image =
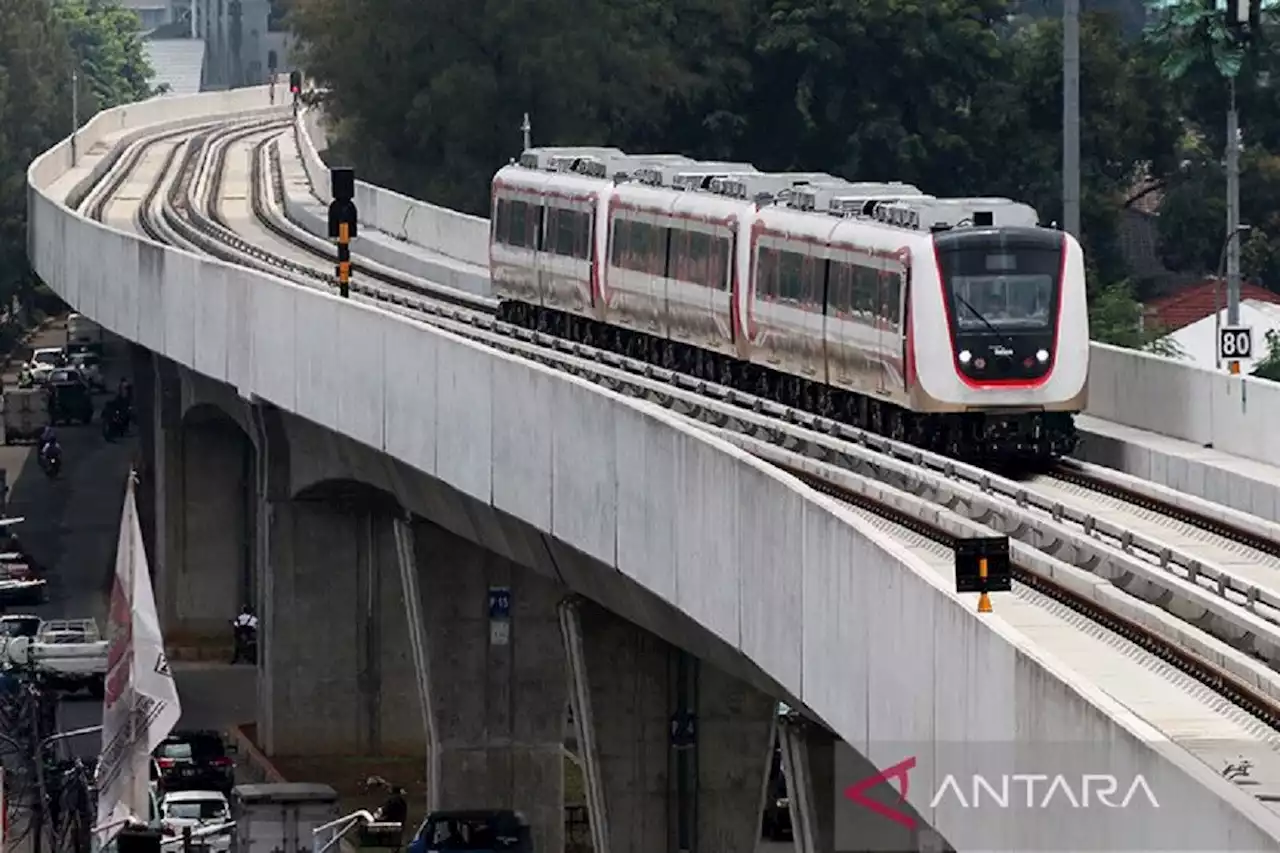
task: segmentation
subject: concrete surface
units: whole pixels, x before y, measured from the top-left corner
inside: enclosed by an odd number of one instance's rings
[[[1161,822],[1127,821],[1122,810],[1101,815],[1117,843],[1171,848],[1207,833],[1234,848],[1276,849],[1280,821],[1211,770],[1161,740],[1150,726],[1045,656],[997,619],[977,619],[971,601],[959,599],[900,547],[827,499],[664,412],[466,342],[417,323],[217,262],[161,248],[79,218],[42,190],[68,163],[64,145],[32,164],[31,260],[42,277],[72,304],[116,332],[199,372],[345,436],[446,486],[491,514],[469,518],[476,537],[497,526],[506,553],[529,565],[551,550],[555,567],[590,584],[612,576],[653,592],[730,647],[862,752],[879,742],[1105,740],[1125,767],[1140,767],[1174,805]],[[173,116],[245,109],[266,96],[263,90],[241,90],[203,99],[164,99]],[[982,847],[986,827],[969,811],[946,810],[936,826],[957,848]],[[1011,816],[1005,830],[1047,833],[1068,845],[1079,820],[1020,827],[1028,819]],[[933,785],[914,784],[908,801],[928,812],[919,800]],[[973,691],[970,669],[987,673],[983,692]],[[110,113],[87,137],[121,123]]]

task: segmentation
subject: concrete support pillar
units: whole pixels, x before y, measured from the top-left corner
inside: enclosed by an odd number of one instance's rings
[[[141,345],[129,344],[129,371],[133,381],[136,424],[139,436],[139,445],[134,464],[139,480],[136,495],[140,524],[150,568],[154,575],[158,565],[156,549],[156,494],[155,473],[156,447],[155,443],[156,421],[154,412],[156,397],[156,377],[153,354]],[[112,390],[119,378],[111,372],[103,377]]]
[[[737,853],[754,850],[759,838],[761,810],[772,748],[776,703],[772,698],[692,658],[644,630],[595,605],[584,602],[578,605],[584,672],[573,673],[574,680],[585,680],[590,708],[574,707],[575,719],[595,727],[591,740],[599,767],[586,773],[602,790],[587,797],[604,796],[609,853],[660,853],[681,849],[707,853]]]
[[[181,503],[169,520],[180,543],[179,560],[168,602],[172,635],[227,640],[228,624],[243,604],[252,602],[253,514],[250,508],[254,493],[253,448],[247,437],[231,420],[219,416],[212,420],[191,423],[164,436],[172,451],[165,456],[170,467],[165,478],[178,484]]]
[[[180,579],[184,549],[183,538],[185,527],[183,523],[184,505],[182,466],[182,413],[181,388],[177,365],[156,354],[153,358],[150,437],[153,452],[150,461],[150,479],[153,490],[154,524],[154,547],[152,557],[156,601],[162,628],[169,640],[176,608],[173,602]]]
[[[272,756],[360,755],[425,755],[425,748],[407,633],[392,525],[387,514],[345,511],[325,501],[291,500],[269,504],[270,566],[263,585],[260,640],[259,730],[263,748]]]
[[[823,853],[834,850],[835,808],[835,758],[836,738],[825,728],[797,719],[786,721],[780,728],[779,737],[796,853]]]
[[[412,528],[424,623],[430,713],[438,746],[437,764],[440,789],[429,793],[430,804],[440,809],[511,808],[522,811],[532,824],[534,850],[563,850],[564,723],[567,704],[565,668],[556,607],[565,590],[556,583],[510,562],[428,522],[415,519]]]

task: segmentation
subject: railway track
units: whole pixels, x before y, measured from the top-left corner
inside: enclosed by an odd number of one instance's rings
[[[958,529],[1003,533],[1015,543],[1020,599],[1065,609],[1107,636],[1112,647],[1136,649],[1171,672],[1211,691],[1234,720],[1243,712],[1263,729],[1246,726],[1261,751],[1274,751],[1280,703],[1280,596],[1219,558],[1224,547],[1271,571],[1280,569],[1280,528],[1178,495],[1166,495],[1103,470],[1067,463],[1049,474],[1019,482],[805,412],[610,353],[496,321],[483,306],[473,308],[428,284],[369,265],[356,268],[372,281],[355,282],[353,297],[440,327],[483,344],[576,375],[627,396],[644,399],[704,424],[841,501],[903,538],[920,537],[935,558],[948,551]],[[166,154],[165,175],[138,214],[147,235],[169,243],[175,235],[210,254],[324,290],[331,290],[331,247],[282,213],[285,189],[280,152],[285,122],[202,131]],[[227,151],[246,140],[251,142],[250,207],[259,224],[279,241],[316,259],[309,265],[247,241],[221,212],[219,201]],[[1161,525],[1183,537],[1176,547],[1114,520],[1118,517]],[[1096,578],[1127,594],[1128,608],[1111,606],[1085,593]],[[877,485],[859,490],[835,485],[842,475]],[[1154,615],[1161,610],[1182,620],[1182,627],[1171,629]],[[151,209],[159,196],[167,239]],[[949,518],[945,527],[921,518]]]

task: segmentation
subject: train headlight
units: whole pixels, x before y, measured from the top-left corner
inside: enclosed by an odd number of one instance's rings
[[[969,350],[964,350],[958,353],[958,358],[961,364],[966,364],[970,363],[972,356]]]
[[[1042,364],[1047,362],[1049,358],[1049,354],[1047,350],[1043,349],[1037,350],[1036,357],[1037,361]]]

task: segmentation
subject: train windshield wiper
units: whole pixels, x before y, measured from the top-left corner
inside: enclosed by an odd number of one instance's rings
[[[1005,342],[1008,346],[1013,347],[1013,340],[1007,333],[1003,333],[996,327],[966,299],[957,292],[954,297],[961,304],[977,319],[981,322],[994,334]]]

